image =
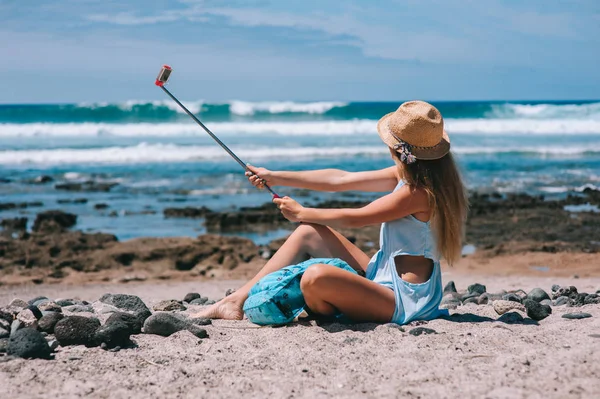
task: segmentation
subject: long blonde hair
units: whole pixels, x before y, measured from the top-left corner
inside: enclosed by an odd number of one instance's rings
[[[468,210],[468,196],[459,170],[450,152],[438,160],[418,160],[411,164],[406,164],[401,161],[397,152],[392,150],[395,162],[399,167],[400,178],[412,189],[422,189],[427,192],[431,211],[431,223],[437,239],[437,250],[447,261],[451,265],[461,257],[462,247],[462,241],[464,237],[465,223]]]

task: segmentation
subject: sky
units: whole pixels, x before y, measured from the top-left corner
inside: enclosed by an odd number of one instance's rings
[[[4,77],[0,91],[0,103],[61,103],[164,99],[164,94],[152,84],[162,64],[170,64],[174,70],[169,84],[172,92],[183,100],[225,101],[235,99],[254,101],[282,100],[398,101],[416,98],[428,100],[528,100],[599,99],[600,92],[600,2],[596,0],[459,0],[374,0],[352,1],[326,0],[53,0],[0,0],[0,76]]]

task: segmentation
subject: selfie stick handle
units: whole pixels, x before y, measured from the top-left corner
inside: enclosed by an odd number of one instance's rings
[[[174,96],[162,85],[157,85],[170,97],[199,125],[235,160],[245,170],[249,170],[246,164],[232,151],[215,135],[190,111]],[[273,196],[275,198],[280,198],[280,196],[276,193],[265,183],[264,186]]]

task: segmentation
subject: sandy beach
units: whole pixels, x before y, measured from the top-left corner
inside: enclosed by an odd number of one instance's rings
[[[310,321],[277,328],[256,326],[246,321],[215,321],[207,327],[209,338],[199,339],[185,330],[166,338],[148,334],[132,335],[136,348],[112,352],[81,346],[59,347],[54,360],[12,360],[0,364],[0,384],[4,393],[10,398],[73,397],[122,398],[129,397],[316,397],[557,398],[593,398],[600,389],[600,306],[586,305],[580,308],[554,307],[552,315],[538,323],[526,317],[521,323],[502,323],[491,306],[470,304],[451,311],[451,318],[404,326],[367,324],[348,325]],[[180,299],[188,292],[199,292],[211,298],[220,298],[226,289],[238,286],[241,281],[227,280],[210,282],[195,281],[136,284],[95,284],[83,286],[51,285],[0,287],[0,304],[17,297],[26,299],[39,295],[95,300],[105,293],[126,293],[138,295],[149,305],[164,299]],[[580,291],[593,292],[600,288],[600,278],[535,277],[531,276],[488,277],[448,271],[443,276],[445,282],[454,280],[459,291],[475,281],[486,284],[488,292],[517,288],[528,290],[538,286],[548,291],[551,284],[576,285]],[[593,317],[580,320],[562,319],[561,314],[575,311],[589,312]],[[414,336],[409,332],[420,327],[432,329],[437,333]],[[187,312],[198,308],[191,305]]]

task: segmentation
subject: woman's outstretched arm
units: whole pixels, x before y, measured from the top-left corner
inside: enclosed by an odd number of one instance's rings
[[[395,166],[379,170],[358,172],[350,172],[337,169],[328,169],[304,171],[272,171],[265,168],[256,167],[248,165],[249,170],[253,172],[254,176],[247,172],[250,182],[254,185],[260,187],[260,182],[262,178],[269,186],[287,186],[307,189],[319,191],[329,191],[333,192],[346,191],[387,192],[392,191],[398,182],[397,167]]]
[[[398,219],[415,213],[430,213],[430,208],[427,193],[422,190],[412,190],[408,186],[404,186],[398,190],[382,197],[361,208],[322,209],[318,208],[306,208],[291,198],[286,197],[273,200],[287,219],[293,222],[303,222],[319,224],[339,228],[348,228],[359,227],[376,224]]]

